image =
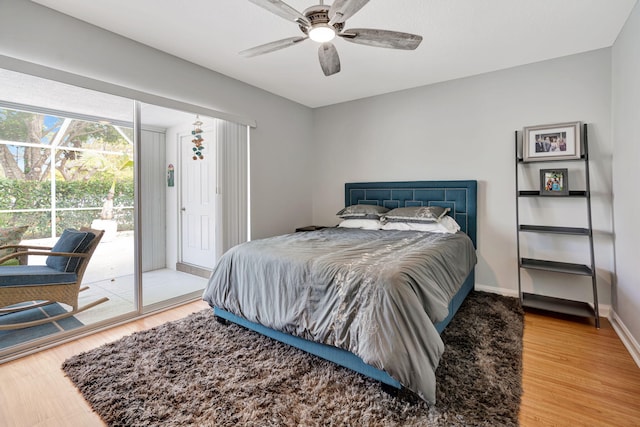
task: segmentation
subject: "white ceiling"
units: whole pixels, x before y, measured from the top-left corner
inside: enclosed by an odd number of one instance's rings
[[[318,63],[316,43],[309,40],[281,50],[252,58],[243,58],[238,52],[265,43],[302,34],[296,25],[246,0],[190,0],[186,1],[130,0],[33,0],[40,4],[310,107],[318,107],[487,72],[611,46],[614,42],[637,0],[372,0],[345,23],[345,28],[377,28],[423,35],[422,44],[414,51],[393,50],[354,44],[338,38],[334,43],[340,55],[342,71],[326,78]],[[317,2],[313,0],[285,0],[288,4],[300,12]]]

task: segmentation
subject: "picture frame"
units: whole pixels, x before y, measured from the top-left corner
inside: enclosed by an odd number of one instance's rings
[[[540,195],[545,196],[565,196],[569,195],[568,169],[558,168],[560,169],[540,169]]]
[[[581,122],[576,122],[572,122],[544,125],[540,125],[524,127],[523,132],[524,136],[523,141],[523,162],[540,161],[565,160],[581,159]]]

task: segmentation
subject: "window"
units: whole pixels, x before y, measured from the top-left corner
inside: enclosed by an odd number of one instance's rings
[[[91,223],[101,212],[104,199],[110,190],[117,191],[119,196],[114,212],[122,229],[133,230],[133,131],[131,127],[115,126],[104,120],[79,119],[61,116],[57,113],[46,114],[28,111],[29,107],[18,110],[14,108],[3,108],[0,101],[0,228],[19,222],[31,225],[26,235],[31,238],[57,237],[65,228],[77,228]]]
[[[215,199],[215,254],[206,257],[206,268],[212,268],[219,253],[249,237],[248,126],[211,117],[206,117],[208,160],[191,161],[193,120],[198,112],[203,119],[210,111],[163,99],[163,104],[178,104],[182,109],[107,94],[11,71],[0,69],[0,226],[29,225],[22,243],[52,246],[64,229],[90,225],[106,232],[86,270],[82,285],[90,288],[81,294],[80,306],[106,296],[108,301],[65,320],[71,320],[41,333],[30,328],[26,330],[0,331],[0,360],[39,347],[45,347],[87,329],[101,326],[200,297],[206,281],[202,267],[196,275],[193,263],[183,262],[189,268],[178,270],[189,241],[185,237],[182,204],[186,197],[185,172],[210,167],[209,180],[194,182],[213,191],[209,200]],[[170,164],[175,168],[175,185],[169,185],[167,173]],[[113,204],[113,217],[102,220],[104,207]],[[110,225],[115,225],[115,237],[111,240],[107,235]],[[127,89],[114,87],[114,93],[124,93]],[[134,116],[140,119],[134,131]],[[7,322],[6,314],[0,321]]]

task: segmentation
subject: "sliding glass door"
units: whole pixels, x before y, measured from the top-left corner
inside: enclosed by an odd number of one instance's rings
[[[65,230],[86,227],[104,231],[104,235],[88,264],[78,299],[80,307],[102,299],[106,301],[60,321],[48,322],[36,327],[12,328],[12,324],[72,311],[71,307],[57,302],[15,313],[0,314],[0,362],[32,350],[48,346],[79,333],[100,328],[176,304],[200,298],[209,276],[221,254],[234,245],[249,238],[248,161],[248,127],[208,116],[197,108],[181,110],[137,101],[11,71],[0,69],[0,244],[54,246]],[[28,265],[46,265],[46,257],[30,257]]]
[[[105,302],[61,320],[27,328],[13,329],[9,325],[49,318],[72,309],[58,302],[14,313],[12,307],[0,316],[0,334],[0,358],[54,339],[61,339],[83,329],[92,328],[122,317],[132,316],[136,314],[134,263],[135,210],[133,101],[126,99],[5,70],[0,71],[0,236],[7,236],[6,230],[23,229],[21,236],[13,236],[13,241],[0,241],[0,245],[9,243],[52,248],[66,229],[78,229],[85,227],[104,230],[105,234],[89,262],[82,283],[84,290],[78,294],[78,307],[106,298]],[[27,264],[46,266],[47,256],[29,255]],[[16,267],[3,265],[2,270]],[[25,300],[19,306],[31,303]]]

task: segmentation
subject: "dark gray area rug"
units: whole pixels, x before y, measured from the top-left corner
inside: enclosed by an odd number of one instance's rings
[[[233,324],[222,325],[215,321],[211,310],[204,310],[186,318],[128,336],[65,361],[63,369],[93,408],[108,425],[121,426],[401,426],[516,426],[522,389],[521,382],[523,312],[517,299],[473,291],[442,335],[446,349],[437,371],[437,403],[431,407],[423,401],[399,398],[384,392],[379,383],[331,363]]]

